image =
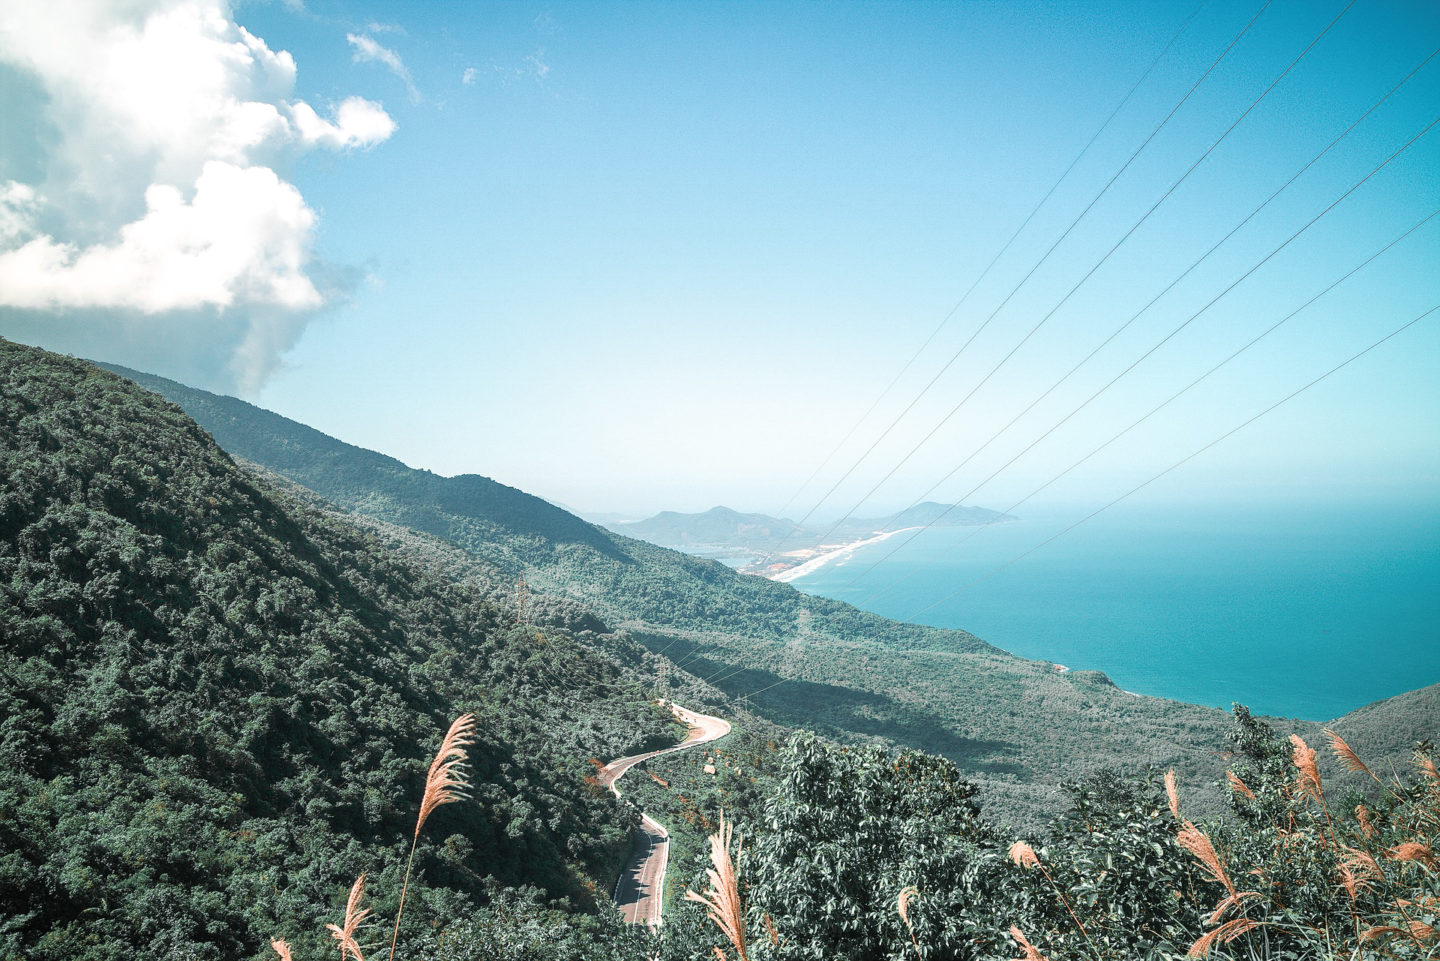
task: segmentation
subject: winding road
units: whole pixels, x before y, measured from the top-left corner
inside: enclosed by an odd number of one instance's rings
[[[665,828],[642,812],[640,825],[635,834],[634,850],[630,861],[615,885],[614,900],[628,923],[644,923],[657,928],[661,922],[663,884],[668,861],[669,835]],[[600,783],[621,798],[616,782],[632,767],[653,757],[694,747],[717,740],[730,732],[731,724],[722,719],[697,713],[671,703],[670,707],[675,716],[689,726],[689,735],[679,744],[668,748],[623,758],[611,762],[599,772]]]

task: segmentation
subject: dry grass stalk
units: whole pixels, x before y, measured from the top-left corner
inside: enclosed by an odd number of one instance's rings
[[[1405,842],[1387,850],[1386,856],[1392,860],[1422,863],[1427,869],[1434,869],[1437,862],[1432,850],[1429,846],[1416,842]]]
[[[356,936],[360,926],[371,913],[370,909],[361,909],[360,905],[364,897],[365,873],[362,872],[352,886],[347,902],[342,926],[330,923],[325,926],[339,943],[342,961],[352,956],[358,961],[365,961],[364,956],[359,946]]]
[[[1186,821],[1177,836],[1178,843],[1198,859],[1209,875],[1227,889],[1231,899],[1239,899],[1239,893],[1226,871],[1208,836],[1190,822]]]
[[[1323,732],[1330,741],[1332,750],[1338,759],[1345,763],[1346,767],[1353,772],[1362,772],[1368,775],[1378,783],[1381,783],[1380,778],[1372,772],[1340,736],[1331,730],[1325,728]]]
[[[415,830],[416,839],[428,816],[440,806],[463,799],[469,784],[463,770],[467,758],[466,749],[474,743],[474,715],[465,714],[453,722],[429,768],[422,803]]]
[[[778,933],[770,914],[767,911],[764,915],[764,922],[769,939],[772,947],[778,947],[780,940]]]
[[[456,719],[451,725],[427,772],[425,789],[408,860],[393,932],[389,960],[393,961],[396,949],[399,928],[420,831],[428,816],[440,806],[463,799],[470,785],[463,771],[467,758],[466,749],[474,743],[475,716],[467,713]]]
[[[1169,769],[1164,777],[1164,783],[1170,809],[1174,818],[1178,822],[1180,821],[1178,791],[1176,785],[1176,779],[1174,769]]]
[[[272,938],[270,942],[271,947],[279,957],[280,961],[293,961],[290,946],[287,941]]]
[[[685,899],[697,902],[707,907],[707,915],[717,926],[736,950],[739,961],[747,961],[743,910],[738,891],[738,876],[729,850],[733,825],[727,825],[722,811],[718,829],[710,838],[710,857],[713,867],[707,871],[710,884],[703,896],[687,889]],[[714,952],[723,959],[725,954],[717,947]]]
[[[1378,925],[1370,928],[1361,933],[1359,940],[1363,942],[1373,940],[1386,935],[1403,933],[1400,929],[1390,925]]]
[[[1038,858],[1032,846],[1023,841],[1016,841],[1009,849],[1008,856],[1016,865],[1025,868],[1041,866]]]
[[[1355,810],[1356,817],[1362,831],[1367,839],[1375,837],[1376,829],[1371,819],[1370,813],[1367,807],[1363,803],[1358,805]]]
[[[908,915],[909,903],[912,899],[919,899],[919,889],[912,885],[904,888],[900,891],[897,901],[897,911],[911,938],[917,957],[921,959],[921,953]]]
[[[1232,771],[1227,771],[1227,779],[1232,791],[1239,793],[1254,801],[1255,796],[1252,790],[1236,775]]]
[[[1080,933],[1090,942],[1090,937],[1087,931],[1063,893],[1038,857],[1032,846],[1023,841],[1016,841],[1010,848],[1008,853],[1010,858],[1017,866],[1027,869],[1033,867],[1039,869],[1064,907],[1071,917]]]
[[[1216,943],[1225,944],[1234,940],[1246,932],[1259,926],[1258,922],[1244,918],[1238,918],[1224,924],[1208,932],[1195,941],[1187,952],[1187,957],[1203,957],[1208,953],[1211,946]]]
[[[1025,951],[1024,957],[1020,959],[1014,959],[1014,961],[1050,961],[1036,947],[1029,942],[1017,926],[1012,925],[1009,932],[1012,937]]]
[[[1291,734],[1290,740],[1294,746],[1292,760],[1299,773],[1299,785],[1304,792],[1312,797],[1319,803],[1324,805],[1324,795],[1316,760],[1316,752],[1306,744],[1304,740],[1297,735]]]

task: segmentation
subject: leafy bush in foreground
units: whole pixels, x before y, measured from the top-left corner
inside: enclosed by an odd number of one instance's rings
[[[791,742],[779,791],[737,853],[730,928],[745,933],[748,960],[843,958],[855,961],[1010,958],[1103,959],[1210,957],[1231,959],[1428,958],[1440,957],[1440,867],[1434,851],[1440,830],[1440,776],[1430,744],[1417,746],[1414,777],[1382,781],[1332,732],[1333,752],[1354,770],[1369,775],[1376,789],[1368,801],[1356,796],[1338,802],[1326,795],[1313,750],[1296,735],[1286,742],[1237,707],[1229,784],[1235,816],[1200,827],[1185,818],[1172,776],[1126,779],[1104,772],[1066,786],[1072,802],[1041,845],[1009,840],[979,820],[953,764],[925,756],[834,748],[802,735]],[[739,947],[733,937],[720,941],[693,909],[667,930],[666,958],[697,957],[706,947],[721,954]]]

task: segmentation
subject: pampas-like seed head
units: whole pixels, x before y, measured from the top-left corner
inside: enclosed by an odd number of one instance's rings
[[[710,836],[710,859],[713,867],[707,871],[710,884],[703,896],[687,889],[684,898],[706,906],[709,919],[714,922],[736,950],[739,961],[747,961],[743,910],[738,891],[738,876],[729,850],[733,825],[727,825],[722,811],[717,832]],[[716,948],[716,953],[723,957],[723,952]]]
[[[1010,858],[1016,865],[1026,868],[1039,866],[1039,860],[1032,846],[1023,841],[1017,841],[1010,848],[1008,854]]]
[[[1176,779],[1174,769],[1169,769],[1164,777],[1164,784],[1171,812],[1176,821],[1180,821],[1178,792],[1176,785]]]
[[[476,720],[473,714],[465,714],[455,720],[450,727],[428,770],[423,798],[415,830],[416,839],[428,816],[439,806],[463,799],[470,785],[463,769],[467,759],[466,749],[474,743],[474,727]]]
[[[913,931],[908,915],[909,902],[913,899],[918,899],[919,895],[918,888],[912,885],[904,888],[900,891],[897,901],[897,910],[900,917],[907,927]]]
[[[1357,805],[1355,812],[1357,820],[1366,838],[1373,838],[1376,833],[1376,829],[1371,819],[1370,813],[1367,807],[1363,803]]]
[[[1225,886],[1231,898],[1238,898],[1238,891],[1225,870],[1208,836],[1190,822],[1186,821],[1177,836],[1178,843],[1198,859],[1213,879]]]
[[[1252,790],[1236,775],[1232,771],[1227,771],[1227,779],[1232,791],[1239,793],[1254,801],[1255,796]]]
[[[1025,951],[1024,957],[1020,959],[1014,959],[1014,961],[1050,961],[1037,948],[1028,941],[1017,925],[1012,925],[1009,930],[1010,935]]]
[[[1316,761],[1316,753],[1299,735],[1291,734],[1290,739],[1294,748],[1292,760],[1299,773],[1299,784],[1302,790],[1320,803],[1324,803],[1323,791]]]
[[[284,940],[272,938],[270,942],[271,947],[279,957],[280,961],[292,961],[291,948],[289,944]]]
[[[1393,860],[1415,862],[1421,863],[1428,868],[1434,868],[1436,864],[1436,859],[1430,847],[1417,842],[1406,842],[1386,851],[1387,857]]]
[[[1202,957],[1207,954],[1212,943],[1228,943],[1236,939],[1242,934],[1259,926],[1259,922],[1245,918],[1237,918],[1222,925],[1208,932],[1194,942],[1187,952],[1188,957]]]
[[[1325,728],[1323,732],[1330,741],[1332,750],[1336,757],[1344,763],[1349,770],[1356,772],[1363,772],[1379,783],[1380,779],[1373,773],[1340,736],[1331,730]]]
[[[363,899],[366,874],[362,872],[353,884],[347,901],[343,925],[327,924],[327,928],[340,945],[342,961],[352,955],[358,961],[365,961],[357,940],[356,934],[361,924],[371,913],[370,909],[361,909],[360,905]],[[281,956],[288,961],[288,954]]]

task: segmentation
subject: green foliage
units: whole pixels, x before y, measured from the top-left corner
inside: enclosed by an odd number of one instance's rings
[[[466,710],[479,716],[479,739],[471,752],[475,800],[437,810],[419,844],[420,893],[405,923],[418,934],[467,918],[484,930],[507,924],[505,889],[527,887],[535,905],[569,905],[565,917],[596,909],[627,849],[631,817],[593,783],[586,757],[620,755],[666,737],[669,720],[613,661],[595,655],[564,628],[523,626],[468,582],[471,573],[437,564],[309,507],[235,465],[184,413],[157,397],[89,365],[0,341],[0,759],[0,958],[77,959],[133,957],[218,958],[257,956],[273,934],[291,938],[300,957],[319,949],[355,875],[368,870],[376,914],[392,916],[426,765],[450,719]]]
[[[696,707],[718,707],[756,691],[750,709],[769,720],[855,743],[894,744],[948,757],[982,790],[987,809],[1014,822],[1039,827],[1064,804],[1057,783],[1095,768],[1145,765],[1176,768],[1189,784],[1218,779],[1222,766],[1210,750],[1226,730],[1224,712],[1129,695],[1092,671],[1055,672],[1053,665],[1014,658],[966,633],[892,621],[779,584],[596,528],[541,500],[474,474],[446,479],[354,447],[251,405],[124,369],[120,371],[181,404],[230,452],[263,465],[357,513],[414,528],[456,545],[491,568],[507,588],[523,572],[535,592],[570,599],[709,684]],[[657,659],[626,662],[631,670],[654,671]],[[612,646],[606,651],[621,659],[630,656]]]
[[[1045,957],[1103,960],[1177,958],[1191,951],[1227,959],[1430,958],[1440,952],[1440,865],[1434,856],[1440,836],[1440,778],[1428,743],[1416,753],[1419,775],[1385,784],[1368,806],[1344,817],[1331,807],[1304,743],[1283,741],[1239,708],[1232,738],[1240,764],[1262,762],[1270,783],[1252,771],[1253,781],[1283,801],[1274,821],[1249,812],[1197,828],[1186,817],[1184,794],[1176,796],[1177,816],[1155,770],[1130,779],[1105,770],[1064,785],[1070,804],[1032,848],[981,822],[953,764],[920,755],[830,747],[806,735],[793,740],[783,755],[783,773],[760,818],[748,823],[739,872],[753,959],[1009,959],[1025,952],[1011,932],[1018,931]],[[668,929],[664,958],[696,957],[719,939],[698,911],[686,905]],[[897,899],[908,887],[908,923],[899,916]]]

